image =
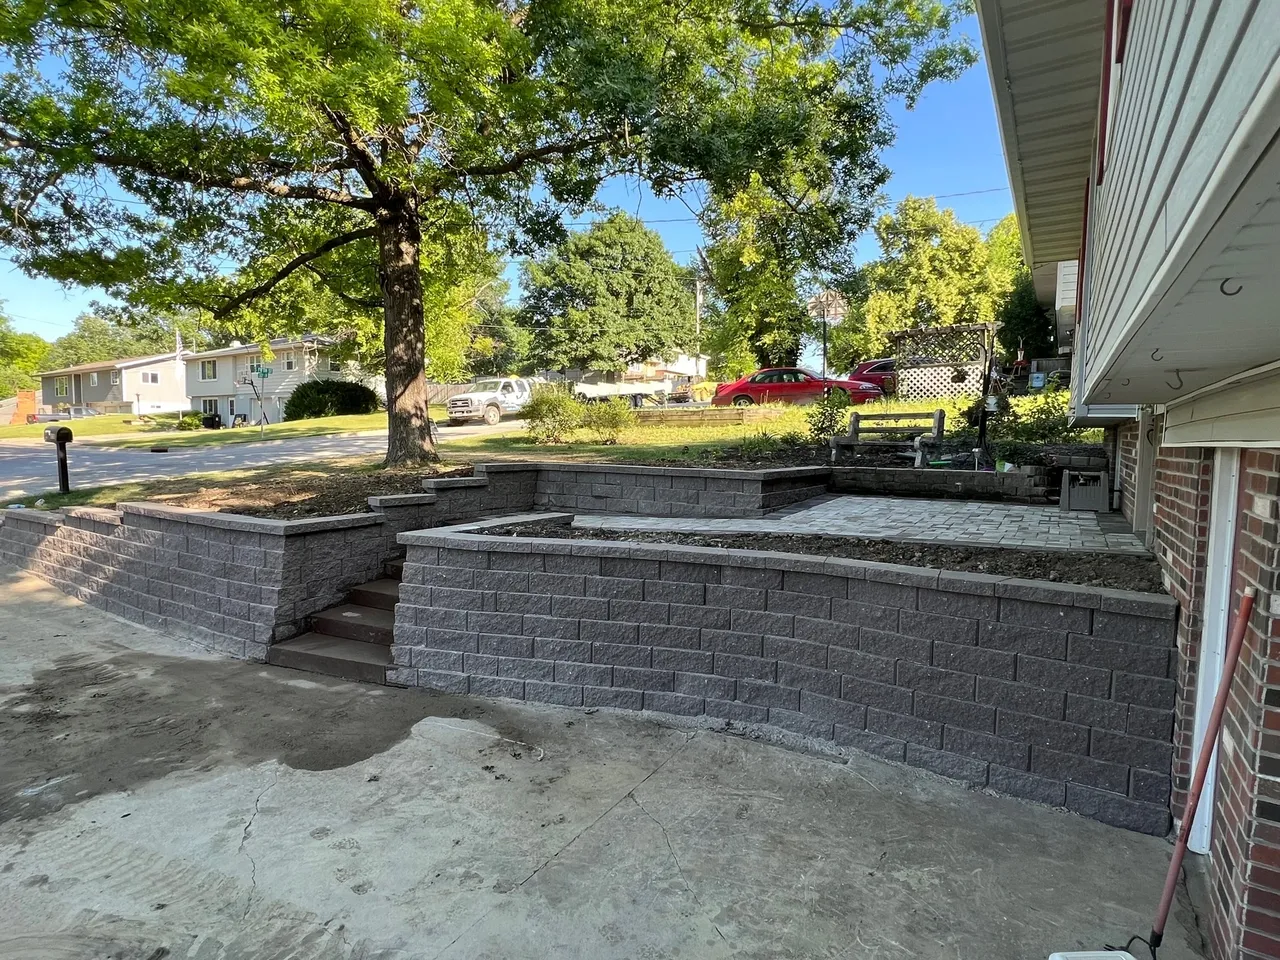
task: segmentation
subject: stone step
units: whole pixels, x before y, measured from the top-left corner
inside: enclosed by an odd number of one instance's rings
[[[398,600],[400,583],[398,579],[382,578],[354,587],[348,594],[347,599],[351,604],[393,611]]]
[[[384,564],[384,570],[386,577],[396,580],[401,580],[405,561],[402,559],[387,560]]]
[[[394,636],[394,611],[349,603],[344,603],[312,615],[310,624],[313,632],[387,646],[392,644]]]
[[[386,683],[386,670],[391,664],[390,650],[386,646],[311,632],[273,645],[268,649],[267,661],[272,664],[352,680],[382,684]]]

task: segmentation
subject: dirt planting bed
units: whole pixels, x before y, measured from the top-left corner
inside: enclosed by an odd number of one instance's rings
[[[1154,593],[1163,592],[1158,562],[1152,557],[1099,553],[1024,550],[1000,547],[966,547],[922,544],[899,541],[813,535],[744,533],[711,535],[653,531],[631,531],[571,527],[562,523],[544,522],[485,530],[488,534],[672,544],[791,553],[862,560]]]

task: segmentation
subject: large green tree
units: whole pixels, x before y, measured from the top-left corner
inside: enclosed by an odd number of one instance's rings
[[[163,314],[128,309],[123,307],[95,304],[94,309],[77,317],[73,329],[54,341],[44,359],[44,369],[57,369],[80,364],[174,352],[180,335],[185,350],[197,350],[222,345],[201,330],[196,316],[190,312]]]
[[[424,273],[463,262],[477,228],[535,243],[555,238],[563,211],[586,207],[604,178],[621,173],[643,177],[662,195],[698,181],[717,197],[737,194],[753,171],[793,204],[838,195],[840,186],[879,161],[859,117],[882,113],[885,96],[913,96],[930,80],[952,76],[974,60],[971,45],[950,36],[967,3],[944,0],[696,0],[676,5],[656,0],[38,0],[0,0],[0,220],[13,226],[2,238],[24,270],[101,286],[133,303],[200,302],[228,316],[302,270],[324,268],[341,247],[369,266],[382,316],[389,413],[388,462],[430,458],[424,373]]]
[[[530,358],[538,368],[622,371],[630,364],[658,357],[673,359],[676,354],[692,348],[695,330],[692,273],[676,264],[657,233],[626,213],[615,213],[583,232],[574,234],[545,257],[527,263],[523,272],[524,303],[518,319],[531,333]]]
[[[993,271],[991,252],[980,230],[959,222],[952,210],[940,210],[932,198],[908,197],[876,222],[875,233],[882,254],[856,271],[839,287],[849,306],[847,317],[832,331],[832,354],[837,365],[846,367],[860,360],[886,355],[892,333],[915,327],[992,322],[1013,278],[1002,267]]]
[[[39,384],[35,374],[44,368],[51,345],[38,335],[16,331],[9,317],[0,312],[0,398],[11,397],[16,391],[31,389]]]

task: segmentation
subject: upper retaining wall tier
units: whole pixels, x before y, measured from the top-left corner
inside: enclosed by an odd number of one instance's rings
[[[747,551],[615,542],[487,536],[465,528],[403,534],[408,550],[396,620],[393,683],[575,705],[623,707],[758,723],[864,750],[1008,793],[1070,808],[1097,820],[1158,835],[1168,830],[1176,605],[1169,597],[854,561]]]

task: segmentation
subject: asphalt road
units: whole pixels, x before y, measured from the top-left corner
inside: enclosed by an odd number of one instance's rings
[[[190,448],[171,448],[168,453],[159,454],[137,449],[117,449],[74,444],[68,449],[72,489],[259,466],[383,453],[386,443],[385,435],[368,436],[326,436],[263,442],[246,442]],[[0,440],[0,501],[6,504],[22,496],[57,489],[56,450],[52,444]],[[519,424],[508,422],[490,428],[482,424],[440,428],[441,441],[446,445],[449,439],[510,430]]]

